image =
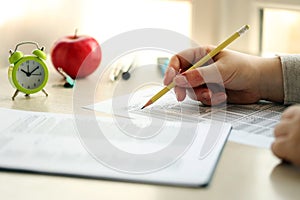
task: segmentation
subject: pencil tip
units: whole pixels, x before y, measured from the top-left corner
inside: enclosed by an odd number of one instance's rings
[[[143,109],[148,106],[152,104],[153,103],[152,100],[150,100],[140,109]]]

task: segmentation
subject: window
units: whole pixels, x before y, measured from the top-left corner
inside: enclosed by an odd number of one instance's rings
[[[262,55],[273,55],[276,53],[300,53],[300,11],[291,10],[283,9],[265,8],[261,10],[261,16],[261,36],[260,47]]]
[[[222,41],[240,27],[245,24],[250,24],[250,30],[240,39],[231,44],[229,48],[240,51],[257,55],[264,54],[264,55],[268,54],[285,52],[288,53],[299,53],[299,50],[295,46],[300,43],[295,39],[295,35],[299,35],[299,28],[296,27],[300,25],[298,14],[300,11],[300,0],[209,0],[210,4],[204,5],[204,0],[195,0],[193,3],[193,10],[198,11],[198,17],[193,16],[193,20],[199,20],[193,23],[193,29],[198,24],[199,28],[194,31],[194,36],[197,40],[217,44]],[[292,43],[286,40],[293,38]],[[205,15],[201,15],[201,13],[205,13]],[[204,30],[207,33],[204,35]],[[276,25],[271,25],[272,23]]]

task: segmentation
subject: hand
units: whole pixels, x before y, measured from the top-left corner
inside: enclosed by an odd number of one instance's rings
[[[22,68],[21,70],[22,72],[26,74],[27,77],[31,75],[30,74],[24,70]]]
[[[35,68],[30,72],[29,71],[29,75],[30,77],[33,73],[34,72],[38,69],[39,69],[39,66],[38,66]]]
[[[204,67],[200,67],[196,69],[183,72],[212,50],[215,47],[209,46],[208,46],[186,50],[172,57],[165,75],[164,84],[167,85],[174,81],[175,85],[175,91],[178,101],[183,101],[186,96],[186,90],[193,99],[200,101],[204,104],[209,105],[214,105],[219,104],[227,100],[230,103],[253,103],[263,99],[279,102],[283,102],[283,85],[280,59],[278,57],[270,58],[265,58],[259,57],[228,50],[223,50],[218,54]]]
[[[300,106],[298,105],[296,106],[292,106],[283,112],[280,123],[276,126],[274,131],[275,139],[274,143],[273,143],[271,148],[274,154],[278,157],[286,161],[288,161],[298,166],[300,166]]]

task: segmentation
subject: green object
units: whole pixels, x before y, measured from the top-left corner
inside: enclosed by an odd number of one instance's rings
[[[19,60],[24,56],[22,52],[18,51],[14,52],[9,58],[9,62],[10,64],[14,64],[15,63]]]
[[[19,91],[24,93],[27,95],[35,93],[42,90],[47,96],[47,93],[43,89],[47,83],[49,74],[47,66],[44,60],[46,59],[46,55],[43,51],[43,49],[37,49],[32,52],[34,55],[26,55],[24,56],[22,52],[17,51],[13,52],[9,58],[9,61],[11,64],[8,71],[8,77],[12,86],[16,88],[17,90],[12,98],[14,101],[14,97],[18,94]],[[24,42],[19,44],[28,44]],[[31,43],[33,42],[28,42]]]
[[[46,53],[41,50],[37,49],[33,51],[32,54],[35,55],[40,58],[44,60],[46,60],[47,56],[46,58]]]

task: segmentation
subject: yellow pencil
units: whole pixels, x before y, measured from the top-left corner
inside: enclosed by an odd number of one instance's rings
[[[220,44],[214,49],[196,63],[187,70],[191,70],[200,67],[216,55],[227,46],[244,33],[249,29],[249,25],[245,25],[242,27],[237,31],[233,34],[227,39]],[[148,106],[152,104],[156,101],[161,97],[175,86],[174,82],[173,82],[165,87],[150,99],[141,109],[143,109]]]

